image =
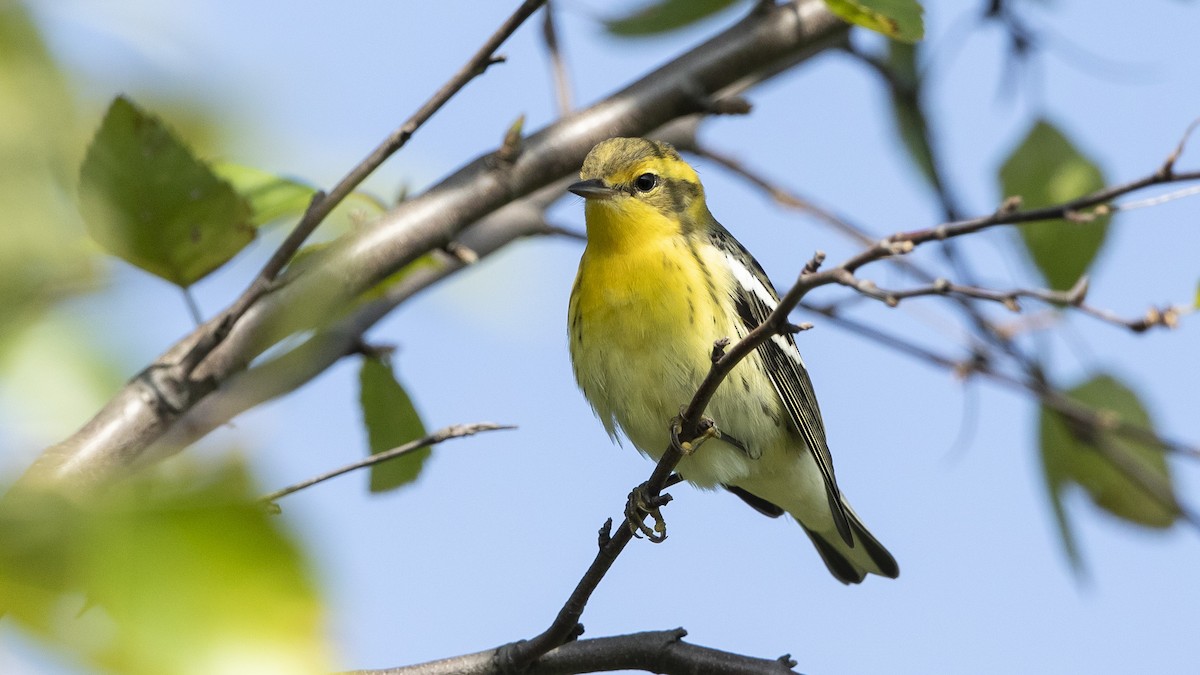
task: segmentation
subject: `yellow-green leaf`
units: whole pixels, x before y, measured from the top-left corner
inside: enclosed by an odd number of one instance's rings
[[[371,454],[378,454],[426,435],[425,427],[408,394],[398,381],[388,360],[374,356],[363,357],[360,372],[360,401]],[[388,491],[414,481],[418,476],[432,450],[429,446],[397,458],[376,464],[371,467],[370,488],[372,492]]]
[[[718,12],[734,4],[738,0],[660,0],[623,18],[605,21],[608,31],[616,35],[627,36],[648,36],[673,30],[689,25]]]
[[[1025,209],[1063,203],[1101,189],[1105,184],[1105,179],[1096,164],[1081,153],[1061,132],[1048,122],[1040,119],[1001,167],[999,175],[1003,196],[1020,196]],[[1035,222],[1019,226],[1019,231],[1027,251],[1051,288],[1063,290],[1071,288],[1088,270],[1105,240],[1110,218],[1105,214],[1081,220],[1058,220]]]
[[[1179,514],[1170,472],[1162,449],[1130,440],[1111,431],[1082,426],[1069,420],[1047,406],[1042,406],[1040,414],[1040,446],[1044,473],[1067,553],[1076,569],[1081,568],[1081,562],[1062,501],[1062,492],[1071,485],[1081,486],[1097,506],[1124,520],[1151,528],[1165,528],[1174,523]],[[1071,399],[1122,421],[1149,429],[1154,429],[1150,416],[1134,392],[1114,377],[1102,373],[1066,392]],[[1143,486],[1148,479],[1171,497],[1168,504]],[[1130,478],[1135,472],[1141,479]]]
[[[258,169],[229,162],[221,162],[213,165],[213,171],[232,186],[249,204],[251,211],[251,223],[257,228],[287,217],[304,214],[316,189],[299,181],[283,177]]]
[[[831,12],[848,22],[880,33],[890,38],[904,42],[917,42],[924,38],[923,7],[915,0],[826,0],[826,4]]]
[[[277,175],[267,171],[230,162],[218,162],[212,167],[215,173],[230,184],[250,205],[252,214],[251,221],[255,227],[262,227],[287,219],[295,220],[304,214],[316,192],[316,188],[302,181]],[[386,205],[379,199],[365,192],[356,191],[349,194],[334,210],[322,225],[318,232],[326,238],[334,238],[353,226],[360,225],[375,219],[387,210]]]
[[[322,612],[308,567],[278,519],[267,514],[240,464],[211,470],[177,469],[172,478],[136,478],[85,496],[30,492],[7,498],[0,513],[0,605],[15,622],[94,669],[132,674],[273,672],[277,673],[325,673],[332,663],[323,637]]]
[[[155,117],[139,109],[125,97],[115,98],[89,148],[80,173],[80,206],[89,234],[108,251],[132,264],[180,286],[187,287],[228,261],[255,237],[249,205]]]
[[[80,148],[87,137],[78,120],[70,85],[53,60],[27,9],[32,3],[0,2],[0,202],[3,206],[3,222],[0,226],[0,353],[4,352],[8,341],[53,304],[76,293],[95,289],[103,280],[103,268],[91,246],[77,234],[81,227],[78,211],[71,200]]]

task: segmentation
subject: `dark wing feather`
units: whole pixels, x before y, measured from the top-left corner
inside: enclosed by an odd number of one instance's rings
[[[762,514],[772,518],[776,518],[783,515],[786,512],[781,508],[773,503],[736,486],[724,485],[727,490],[744,501],[747,504]]]
[[[799,357],[799,351],[791,334],[782,334],[765,341],[757,350],[766,368],[768,376],[781,399],[806,447],[813,455],[825,484],[829,506],[838,531],[846,545],[853,546],[853,536],[836,481],[831,457],[819,408],[810,378]],[[747,330],[752,330],[764,321],[778,304],[778,296],[759,263],[722,227],[717,224],[711,232],[714,245],[724,251],[749,272],[762,288],[758,291],[736,283],[732,292],[737,310]]]

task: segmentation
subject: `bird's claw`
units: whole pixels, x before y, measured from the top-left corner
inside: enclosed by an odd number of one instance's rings
[[[722,434],[712,419],[706,416],[701,418],[699,426],[700,434],[691,440],[685,441],[680,438],[682,431],[682,413],[672,420],[670,432],[673,440],[684,456],[690,456],[706,441],[713,438],[722,439]]]
[[[625,511],[626,518],[633,536],[639,538],[642,534],[650,541],[654,543],[660,543],[667,538],[666,524],[660,512],[661,507],[670,502],[672,498],[669,494],[652,495],[647,488],[647,484],[643,483],[630,492]],[[647,517],[653,518],[654,524],[652,528],[644,522]]]

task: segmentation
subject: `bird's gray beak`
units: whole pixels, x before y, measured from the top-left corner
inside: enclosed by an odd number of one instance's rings
[[[574,183],[567,188],[570,192],[589,200],[603,200],[612,198],[618,192],[614,189],[605,185],[601,179],[591,179]]]

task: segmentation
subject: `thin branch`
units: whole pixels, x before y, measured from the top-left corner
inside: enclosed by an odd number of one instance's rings
[[[364,459],[321,474],[270,493],[262,497],[261,501],[271,503],[291,494],[353,471],[371,466],[409,454],[413,452],[451,439],[467,437],[483,432],[495,430],[507,430],[516,428],[516,426],[486,423],[477,423],[453,425],[440,429],[429,435],[383,452],[374,454]]]
[[[864,296],[878,300],[891,307],[896,307],[905,299],[920,297],[955,295],[1002,304],[1008,310],[1018,313],[1022,310],[1019,299],[1024,298],[1035,299],[1048,304],[1060,307],[1070,307],[1102,321],[1140,333],[1156,326],[1174,330],[1182,317],[1193,312],[1193,307],[1180,305],[1149,308],[1143,315],[1135,318],[1125,318],[1109,310],[1086,304],[1085,298],[1088,287],[1087,278],[1083,276],[1073,289],[1062,291],[1046,289],[1024,289],[998,290],[959,284],[940,278],[927,285],[901,290],[889,290],[880,287],[870,280],[861,279],[850,273],[838,271],[836,278],[837,283],[855,290]]]
[[[867,229],[825,209],[753,171],[734,158],[704,147],[697,142],[693,130],[687,146],[691,152],[708,157],[765,191],[781,204],[803,209],[841,233],[860,244],[869,245],[878,241],[878,237],[869,233]],[[960,310],[982,341],[993,345],[1028,368],[1036,363],[1021,352],[1008,334],[982,314],[974,304],[961,297],[951,296]],[[887,260],[920,282],[932,283],[936,276],[906,257],[900,257]],[[956,269],[961,267],[951,250],[942,249]]]
[[[1021,224],[1038,221],[1065,219],[1076,220],[1110,213],[1107,204],[1118,197],[1155,185],[1200,180],[1200,171],[1179,173],[1161,170],[1144,178],[1105,188],[1065,203],[1028,210],[1015,209],[1017,202],[1010,200],[992,215],[948,223],[931,228],[893,234],[839,266],[852,273],[865,264],[893,256],[907,254],[919,245],[933,241],[940,241],[978,232],[1000,225]],[[814,286],[836,282],[832,275],[814,281]],[[1084,211],[1095,206],[1095,211]]]
[[[572,105],[571,84],[559,44],[554,16],[554,0],[546,0],[542,28],[543,40],[549,56],[556,95],[556,99],[560,116],[566,116],[572,111]]]
[[[1175,149],[1168,157],[1164,164],[1163,169],[1168,174],[1172,173],[1175,165],[1182,156],[1193,133],[1200,124],[1200,118],[1196,118],[1187,127],[1181,137]]]
[[[191,351],[184,358],[184,374],[188,375],[229,333],[250,307],[269,291],[276,278],[320,223],[364,180],[405,144],[415,132],[469,82],[483,73],[490,65],[503,61],[493,53],[546,0],[525,0],[521,6],[493,33],[477,51],[432,97],[360,162],[327,194],[321,190],[315,193],[302,217],[243,293],[217,321],[210,323],[211,333],[193,344]]]
[[[1112,417],[1104,412],[1079,403],[1046,383],[1040,383],[1031,377],[1019,377],[997,369],[985,354],[976,354],[967,358],[956,357],[939,352],[882,329],[843,315],[832,306],[820,306],[802,302],[799,307],[824,316],[833,325],[923,362],[951,372],[961,379],[978,376],[1011,390],[1033,395],[1042,405],[1054,410],[1076,424],[1109,432],[1121,437],[1193,459],[1200,459],[1200,447],[1165,437],[1149,428]]]
[[[795,663],[789,655],[772,660],[750,657],[684,642],[685,630],[679,629],[648,632],[570,642],[552,650],[520,672],[524,675],[564,675],[621,670],[638,670],[669,675],[694,675],[698,673],[721,673],[727,675],[773,675],[794,674]],[[374,670],[352,671],[341,675],[505,675],[509,673],[498,660],[500,648],[476,653],[409,666]]]
[[[812,201],[772,181],[760,173],[753,170],[736,158],[699,143],[693,143],[683,148],[697,155],[713,161],[759,188],[778,204],[787,208],[809,214],[860,244],[870,244],[878,240],[864,229],[850,222],[846,219],[818,205]]]
[[[1164,194],[1139,200],[1124,202],[1111,207],[1112,212],[1124,212],[1142,208],[1157,206],[1175,200],[1193,196],[1200,194],[1200,186],[1193,186]]]

